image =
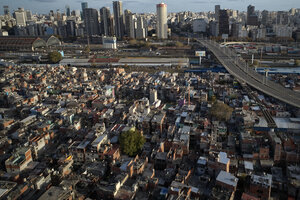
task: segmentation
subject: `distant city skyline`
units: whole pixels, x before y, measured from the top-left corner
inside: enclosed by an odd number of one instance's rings
[[[168,12],[179,12],[183,11],[202,12],[214,11],[214,5],[221,5],[221,9],[231,9],[243,11],[247,11],[247,6],[250,4],[254,6],[256,10],[267,10],[271,11],[288,10],[292,8],[300,8],[300,0],[290,0],[286,1],[276,0],[262,0],[264,1],[256,0],[184,0],[186,1],[178,0],[153,1],[147,0],[123,0],[123,9],[128,9],[133,12],[142,13],[144,12],[149,13],[156,13],[156,4],[162,2],[166,3],[168,6]],[[50,10],[56,11],[58,8],[61,12],[65,12],[65,6],[69,5],[71,10],[81,10],[81,2],[88,2],[89,8],[94,8],[98,10],[102,7],[108,7],[112,8],[112,0],[87,0],[85,1],[77,0],[14,0],[1,0],[1,14],[3,14],[3,5],[8,5],[11,13],[19,7],[21,7],[27,10],[30,10],[34,13],[44,14],[48,14]]]

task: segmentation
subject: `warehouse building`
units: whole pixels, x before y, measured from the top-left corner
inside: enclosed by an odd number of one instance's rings
[[[35,50],[44,48],[56,45],[61,45],[60,41],[57,37],[53,36],[47,37],[43,39],[39,37],[28,37],[10,36],[4,36],[0,37],[0,51],[35,51]]]

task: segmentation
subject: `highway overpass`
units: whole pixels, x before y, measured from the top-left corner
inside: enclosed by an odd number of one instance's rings
[[[256,72],[253,68],[249,68],[247,63],[242,59],[232,50],[228,48],[224,47],[221,48],[219,44],[211,40],[207,40],[201,39],[203,40],[198,40],[201,44],[209,49],[216,57],[220,62],[228,71],[231,74],[239,80],[239,81],[244,82],[262,92],[279,100],[295,107],[300,108],[300,93],[298,93],[286,88],[279,84],[269,80],[267,77]]]

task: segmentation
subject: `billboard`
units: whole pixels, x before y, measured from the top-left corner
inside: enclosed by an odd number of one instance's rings
[[[195,51],[195,56],[202,57],[206,56],[206,52],[204,51]]]
[[[228,34],[222,34],[222,39],[228,39]]]

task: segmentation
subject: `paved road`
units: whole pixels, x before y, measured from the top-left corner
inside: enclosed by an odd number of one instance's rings
[[[295,92],[289,89],[285,88],[281,85],[269,80],[264,76],[260,74],[253,70],[253,68],[249,68],[246,62],[238,57],[236,53],[230,49],[225,47],[221,48],[219,44],[213,41],[209,40],[198,40],[201,44],[207,47],[212,52],[228,71],[228,72],[234,76],[239,80],[246,83],[251,86],[265,93],[266,94],[271,96],[295,107],[300,108],[300,93]]]

